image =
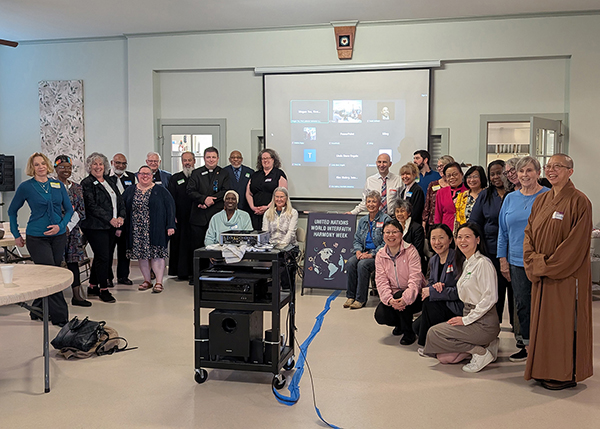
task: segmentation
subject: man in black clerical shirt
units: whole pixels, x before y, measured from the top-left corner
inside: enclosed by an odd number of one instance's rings
[[[116,238],[112,247],[110,255],[114,255],[115,246],[117,250],[117,280],[119,284],[130,285],[134,283],[129,279],[130,269],[130,262],[126,255],[126,243],[128,234],[124,229],[126,224],[123,224],[123,231],[120,236]],[[116,185],[122,195],[129,186],[135,185],[136,181],[136,174],[126,170],[128,164],[126,156],[121,153],[116,153],[111,160],[111,168],[109,176],[116,178]],[[113,280],[114,276],[111,268],[108,280],[108,287],[114,286]]]
[[[170,178],[168,189],[175,200],[176,210],[176,229],[175,233],[170,240],[170,249],[168,275],[173,276],[177,276],[177,280],[188,280],[193,273],[192,265],[193,255],[193,250],[190,239],[191,235],[190,223],[189,223],[192,206],[192,199],[187,193],[187,185],[190,177],[194,169],[196,160],[194,155],[191,151],[182,152],[181,159],[183,168],[181,172],[175,174]]]
[[[241,152],[235,150],[230,153],[229,159],[230,165],[223,168],[229,175],[230,188],[238,193],[239,197],[238,209],[251,213],[249,206],[246,200],[246,189],[251,176],[254,172],[253,169],[242,164],[243,160]]]
[[[204,246],[204,241],[209,222],[213,215],[222,210],[224,205],[223,199],[226,191],[230,189],[230,179],[229,174],[224,171],[217,165],[219,157],[218,150],[214,147],[210,147],[204,150],[204,159],[205,165],[194,170],[189,179],[187,186],[187,194],[192,198],[192,207],[190,219],[191,234],[192,240],[192,248],[196,249]]]

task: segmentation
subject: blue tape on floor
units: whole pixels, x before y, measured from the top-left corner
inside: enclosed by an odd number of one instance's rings
[[[280,393],[273,387],[273,392],[279,402],[286,405],[291,406],[297,403],[300,397],[300,393],[299,384],[304,372],[305,359],[307,355],[308,347],[320,330],[326,314],[330,309],[332,301],[338,297],[342,290],[335,290],[328,298],[325,304],[323,311],[316,317],[316,321],[310,334],[300,347],[300,351],[295,368],[296,368],[295,372],[289,384],[288,389],[290,392],[290,396],[285,396]],[[315,404],[315,409],[317,414],[322,421],[329,426],[335,428],[339,427],[330,424],[325,421],[321,415],[320,411]]]

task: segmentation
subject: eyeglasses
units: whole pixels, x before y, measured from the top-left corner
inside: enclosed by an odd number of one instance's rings
[[[516,174],[516,169],[512,168],[513,169],[506,170],[502,173],[506,176],[513,175],[511,174]]]
[[[242,156],[231,156],[230,159],[243,159]]]
[[[401,233],[402,232],[398,230],[394,230],[392,231],[384,231],[383,235],[397,235]]]
[[[454,173],[452,174],[446,174],[445,176],[448,178],[458,178],[462,175],[459,173]]]
[[[556,171],[560,168],[571,168],[569,167],[564,165],[558,164],[549,164],[544,166],[544,170],[547,171]]]
[[[54,167],[58,170],[72,170],[72,168],[73,167],[64,165],[60,165],[56,167]]]
[[[262,157],[261,160],[263,161],[273,159],[272,157]]]
[[[122,165],[126,166],[129,164],[126,162],[113,161],[114,164],[117,165]],[[152,162],[154,161],[149,161]]]
[[[159,162],[159,160],[147,160],[147,164],[158,164]]]
[[[138,173],[138,176],[145,176],[143,177],[153,176],[153,174],[151,173]]]

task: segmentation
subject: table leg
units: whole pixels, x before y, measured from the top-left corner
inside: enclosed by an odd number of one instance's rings
[[[45,393],[50,392],[49,367],[49,332],[48,297],[44,296],[42,299],[43,319],[43,339],[44,371]]]

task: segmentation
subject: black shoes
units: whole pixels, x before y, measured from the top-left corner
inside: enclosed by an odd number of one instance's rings
[[[542,387],[543,387],[549,390],[553,390],[555,391],[576,387],[578,383],[574,380],[567,381],[547,380],[542,380],[541,383]]]
[[[112,279],[108,279],[107,282],[107,287],[110,288],[114,288],[114,284]]]
[[[393,328],[392,335],[397,336],[403,335],[402,334],[401,327],[397,326]]]
[[[528,354],[525,348],[522,348],[517,352],[513,354],[508,359],[512,362],[523,362],[527,360]]]
[[[71,301],[71,304],[74,306],[88,307],[92,306],[92,303],[84,299],[83,300],[77,299],[74,296]]]
[[[403,337],[400,341],[400,344],[403,345],[407,346],[413,344],[416,340],[416,335],[414,334],[410,335],[410,334],[405,333]]]
[[[118,281],[119,284],[128,285],[133,285],[133,282],[128,278],[119,278]]]
[[[104,289],[99,291],[99,299],[106,303],[114,303],[117,301],[116,300],[113,296],[108,289]]]
[[[87,293],[88,296],[99,296],[100,292],[99,287],[97,286],[88,286]]]

